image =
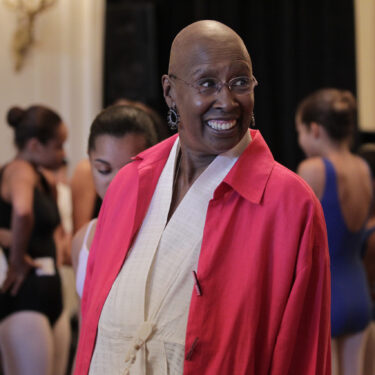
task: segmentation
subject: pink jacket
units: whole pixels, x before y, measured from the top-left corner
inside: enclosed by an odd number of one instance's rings
[[[320,204],[308,186],[292,172],[275,162],[259,131],[251,131],[253,140],[216,190],[208,208],[197,274],[202,293],[199,297],[194,289],[192,293],[186,334],[184,375],[196,375],[330,375],[330,286],[329,259],[324,218]],[[75,374],[87,374],[95,343],[99,318],[107,296],[146,213],[159,177],[167,159],[175,138],[175,136],[142,153],[119,172],[106,194],[90,254],[82,304],[82,324],[77,356]]]

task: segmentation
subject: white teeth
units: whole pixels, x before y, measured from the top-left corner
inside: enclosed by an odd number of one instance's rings
[[[232,128],[236,125],[236,120],[225,121],[221,120],[211,120],[206,123],[213,129],[218,130],[228,130]]]

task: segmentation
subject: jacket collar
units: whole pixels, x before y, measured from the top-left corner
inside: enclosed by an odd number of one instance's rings
[[[166,161],[172,148],[175,141],[178,136],[178,133],[172,136],[152,147],[140,153],[136,156],[131,159],[136,161],[140,161],[141,163],[139,167],[141,169],[162,160]]]
[[[250,130],[252,140],[248,146],[241,155],[237,162],[222,182],[228,185],[246,199],[254,203],[258,204],[260,203],[269,178],[275,162],[271,153],[263,138],[258,130]]]
[[[234,166],[216,190],[214,197],[216,198],[227,189],[222,185],[229,186],[243,197],[252,202],[258,204],[260,203],[270,175],[275,163],[274,159],[270,151],[261,134],[258,130],[250,130],[251,136],[251,142],[243,152]],[[174,142],[178,135],[176,134],[157,145],[155,151],[153,147],[148,149],[137,155],[134,159],[140,161],[139,169],[141,170],[146,167],[150,166],[160,161],[164,161],[164,166]]]

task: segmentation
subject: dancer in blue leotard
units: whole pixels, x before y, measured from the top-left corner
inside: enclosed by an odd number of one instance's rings
[[[371,318],[371,300],[364,267],[361,256],[361,243],[364,233],[372,199],[372,187],[370,171],[364,160],[351,153],[350,146],[355,129],[356,107],[355,99],[350,92],[336,89],[322,89],[310,95],[301,102],[297,110],[296,123],[299,144],[309,158],[298,166],[298,173],[307,181],[321,201],[326,220],[331,261],[331,290],[332,362],[333,375],[363,375],[363,360],[367,331]]]
[[[338,194],[337,177],[334,165],[329,159],[324,158],[323,160],[325,167],[325,186],[323,196],[321,201],[325,216],[327,227],[331,264],[331,278],[332,300],[331,310],[332,322],[332,336],[337,337],[346,333],[354,333],[364,330],[368,324],[371,318],[371,306],[363,264],[360,250],[365,229],[365,225],[357,231],[351,231],[348,227],[342,213]]]
[[[362,252],[372,299],[372,321],[370,325],[369,333],[366,346],[365,363],[365,369],[364,374],[375,374],[375,203],[373,201],[372,212],[367,224],[365,235],[363,239]],[[373,184],[374,192],[375,190],[375,143],[362,144],[357,153],[366,160],[372,172]]]

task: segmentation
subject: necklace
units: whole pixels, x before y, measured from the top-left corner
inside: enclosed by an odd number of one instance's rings
[[[174,206],[174,203],[173,203],[176,198],[175,195],[175,186],[176,186],[179,173],[180,169],[181,161],[181,152],[179,152],[178,156],[177,154],[177,159],[175,168],[175,172],[172,187],[172,192],[171,203],[169,209],[168,217],[167,222],[168,223],[171,216],[172,216],[174,209],[171,208]]]
[[[181,161],[181,152],[180,152],[177,157],[177,163],[176,167],[175,174],[172,187],[172,194],[174,193],[178,177],[180,169]]]

